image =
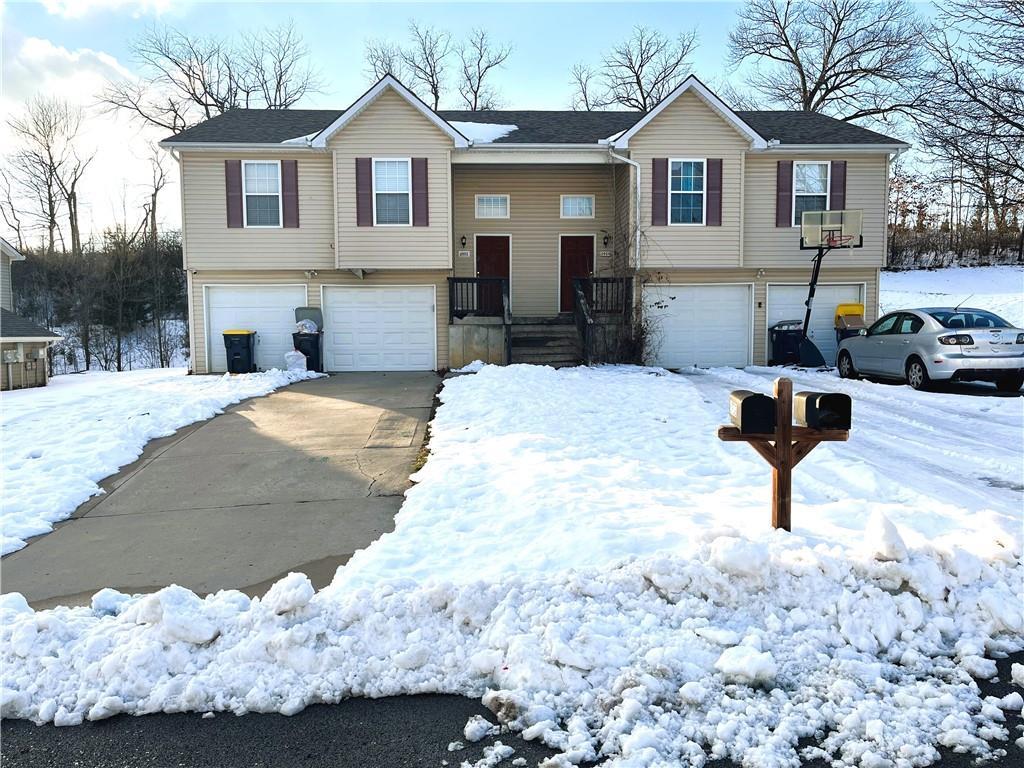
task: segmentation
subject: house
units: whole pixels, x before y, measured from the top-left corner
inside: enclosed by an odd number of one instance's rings
[[[26,258],[4,239],[0,237],[0,390],[19,389],[46,385],[48,380],[47,351],[49,345],[59,340],[59,336],[14,313],[11,274],[11,262],[22,261]]]
[[[890,160],[909,145],[863,128],[809,112],[736,112],[692,75],[651,111],[433,111],[393,77],[386,76],[345,110],[232,110],[162,141],[180,163],[193,370],[200,373],[226,370],[221,331],[246,326],[258,331],[257,363],[264,368],[279,366],[291,344],[294,306],[318,306],[323,310],[325,367],[329,371],[443,369],[480,359],[565,363],[582,357],[614,359],[614,349],[639,338],[647,361],[667,366],[764,364],[769,327],[776,322],[802,317],[811,253],[800,249],[800,213],[808,209],[862,209],[863,248],[834,250],[825,261],[811,330],[827,357],[835,352],[831,312],[838,303],[861,302],[870,321],[877,309],[879,271],[886,259],[886,212]]]

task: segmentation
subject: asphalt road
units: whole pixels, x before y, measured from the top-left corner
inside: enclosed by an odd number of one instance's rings
[[[253,714],[240,717],[222,714],[207,720],[196,714],[150,715],[139,717],[122,716],[72,727],[37,726],[25,721],[0,722],[0,762],[4,768],[353,768],[441,767],[444,761],[453,768],[464,761],[475,762],[495,739],[490,738],[449,753],[448,743],[463,740],[462,729],[469,717],[478,713],[493,721],[493,716],[475,700],[455,696],[425,695],[376,699],[352,699],[336,705],[315,705],[292,717]],[[998,662],[998,682],[978,681],[984,694],[1002,696],[1010,692],[1010,663],[1024,663],[1024,652]],[[532,766],[553,753],[538,745],[504,733],[496,738],[511,747]],[[936,768],[974,768],[974,757],[946,752]],[[1024,754],[1010,742],[1004,758],[985,765],[1018,768],[1024,765]],[[1007,717],[1012,740],[1021,735],[1019,716],[1011,714]],[[714,761],[707,768],[737,768],[730,762]],[[826,762],[808,762],[805,768],[828,768]]]

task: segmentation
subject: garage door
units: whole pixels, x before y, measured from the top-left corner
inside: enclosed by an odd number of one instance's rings
[[[827,363],[835,364],[837,349],[834,326],[834,316],[837,305],[841,303],[862,303],[863,287],[857,284],[846,284],[824,285],[819,284],[816,291],[809,331],[809,335],[822,353]],[[805,305],[808,289],[807,285],[771,285],[767,287],[767,328],[778,322],[790,320],[803,320],[806,309]]]
[[[259,369],[285,368],[284,354],[294,348],[291,335],[295,327],[294,308],[307,305],[305,286],[268,285],[264,286],[207,286],[206,293],[210,371],[223,373],[226,369],[226,357],[221,333],[227,329],[253,329],[257,331],[256,362]]]
[[[434,286],[342,287],[324,287],[325,366],[328,371],[390,371],[435,369],[436,329]]]
[[[751,309],[751,287],[747,285],[684,286],[680,285],[653,285],[644,287],[644,300],[648,318],[651,322],[651,340],[649,344],[649,361],[660,366],[674,368],[695,365],[704,367],[723,366],[741,367],[750,364],[752,324]]]

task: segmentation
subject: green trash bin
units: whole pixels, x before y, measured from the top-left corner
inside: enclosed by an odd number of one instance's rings
[[[232,374],[256,372],[255,352],[256,338],[256,332],[252,330],[240,329],[232,329],[223,331],[223,337],[225,346],[227,362],[227,371]]]

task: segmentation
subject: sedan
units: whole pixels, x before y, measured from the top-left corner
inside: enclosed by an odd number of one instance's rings
[[[933,381],[993,381],[1001,392],[1017,392],[1024,384],[1024,330],[1017,328],[991,312],[978,309],[940,307],[898,311],[887,314],[858,335],[843,340],[840,344],[837,362],[840,375],[845,378],[855,378],[862,374],[904,380],[915,389],[925,389]]]

